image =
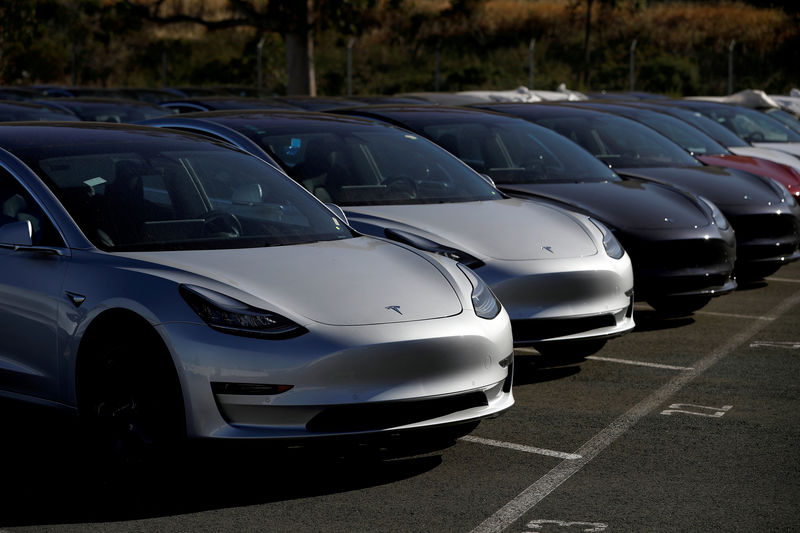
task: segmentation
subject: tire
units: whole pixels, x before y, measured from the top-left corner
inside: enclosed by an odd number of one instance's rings
[[[658,314],[668,317],[678,317],[687,316],[700,309],[709,303],[712,297],[709,295],[694,295],[690,296],[667,296],[651,299],[646,302],[655,309]]]
[[[546,357],[566,361],[574,361],[583,359],[598,352],[605,346],[607,339],[603,338],[599,339],[592,339],[569,341],[560,341],[537,344],[533,346],[540,354]]]
[[[134,466],[155,461],[165,457],[186,439],[184,408],[180,387],[174,367],[164,349],[159,349],[151,343],[142,343],[132,339],[106,339],[94,344],[87,361],[81,364],[78,383],[78,401],[79,413],[91,441],[92,448],[96,448],[102,457],[123,466]]]

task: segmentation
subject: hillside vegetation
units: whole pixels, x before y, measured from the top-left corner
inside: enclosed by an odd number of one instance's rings
[[[436,51],[439,50],[439,90],[506,89],[529,84],[529,45],[534,40],[534,88],[553,89],[561,83],[578,90],[627,90],[629,86],[629,52],[635,38],[635,89],[677,95],[727,93],[729,46],[734,39],[734,90],[756,87],[781,94],[800,84],[800,16],[777,8],[759,8],[740,2],[664,2],[624,0],[593,0],[588,52],[585,47],[587,0],[392,0],[360,2],[365,6],[351,36],[320,27],[316,34],[315,68],[319,94],[338,95],[346,93],[346,58],[348,42],[353,37],[353,93],[364,94],[435,90]],[[4,83],[74,83],[107,86],[130,85],[148,86],[173,85],[256,85],[256,45],[263,36],[264,87],[278,94],[286,91],[285,50],[281,34],[264,34],[249,26],[212,31],[191,23],[165,26],[130,19],[129,3],[106,0],[40,0],[36,3],[35,26],[28,31],[4,29],[0,46],[0,72]],[[184,2],[224,12],[228,4],[219,0],[214,3]],[[9,5],[24,4],[26,0],[9,0]]]

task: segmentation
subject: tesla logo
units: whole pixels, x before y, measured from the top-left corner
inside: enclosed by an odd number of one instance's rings
[[[400,310],[400,306],[396,305],[391,305],[393,306],[386,306],[385,309],[394,311],[401,315],[402,315],[402,312]]]
[[[542,249],[547,251],[551,253],[552,254],[554,253],[551,246],[542,246]]]

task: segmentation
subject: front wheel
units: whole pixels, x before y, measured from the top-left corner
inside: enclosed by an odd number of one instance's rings
[[[98,447],[101,454],[116,462],[128,466],[151,461],[164,455],[184,439],[186,433],[183,403],[177,376],[171,361],[162,351],[136,343],[134,339],[105,339],[94,347],[88,361],[82,364],[78,383],[79,413],[88,430],[93,446]]]

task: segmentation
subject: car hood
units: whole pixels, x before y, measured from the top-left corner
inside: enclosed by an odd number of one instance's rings
[[[407,231],[466,252],[480,259],[489,259],[513,261],[541,259],[559,259],[590,256],[597,253],[597,248],[591,236],[578,221],[576,216],[564,210],[528,201],[516,199],[503,199],[474,202],[457,202],[453,203],[379,206],[349,206],[345,208],[348,219],[357,229],[377,234],[375,229],[388,227]]]
[[[635,179],[624,179],[619,181],[517,184],[500,185],[501,189],[510,194],[534,195],[570,205],[582,211],[591,213],[599,219],[613,227],[631,229],[664,229],[704,227],[711,223],[709,217],[700,205],[686,194],[671,187],[652,182]]]
[[[737,155],[701,155],[697,158],[708,164],[736,168],[744,171],[774,179],[786,186],[794,194],[800,194],[800,172],[791,167],[769,160],[756,157]]]
[[[619,173],[624,175],[664,181],[705,197],[719,206],[751,205],[768,205],[780,200],[779,196],[766,180],[754,175],[742,171],[713,166],[703,166],[701,167],[676,167],[634,168],[614,169]]]
[[[753,146],[773,149],[788,153],[796,156],[800,156],[800,143],[796,142],[753,142]]]
[[[226,293],[254,306],[292,315],[300,315],[316,322],[333,325],[360,325],[405,322],[451,316],[462,312],[461,303],[453,287],[440,270],[420,254],[397,245],[371,238],[361,237],[310,244],[260,248],[190,251],[115,253],[180,271],[177,281],[204,285],[219,291],[220,283],[235,290]],[[171,269],[169,274],[160,274],[175,277],[176,271]],[[196,275],[207,279],[198,281]]]
[[[765,147],[745,146],[737,146],[733,147],[727,147],[730,151],[738,155],[751,156],[766,159],[775,162],[790,166],[796,170],[800,171],[800,158],[786,152]]]

